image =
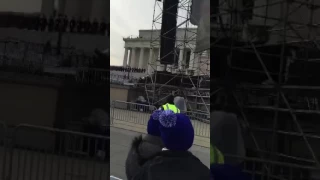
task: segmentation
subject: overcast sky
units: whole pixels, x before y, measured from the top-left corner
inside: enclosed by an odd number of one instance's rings
[[[124,44],[123,37],[127,37],[131,35],[138,36],[139,30],[142,29],[152,29],[152,24],[154,4],[154,0],[110,0],[110,8],[111,6],[110,15],[110,64],[113,65],[122,65],[124,53]]]

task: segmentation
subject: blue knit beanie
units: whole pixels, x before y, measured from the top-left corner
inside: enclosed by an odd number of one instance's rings
[[[159,125],[160,127],[159,118],[159,117],[162,112],[161,110],[157,110],[155,111],[154,111],[150,117],[149,121],[148,122],[147,129],[147,133],[154,136],[160,136],[161,133],[160,132]]]
[[[181,151],[186,151],[192,146],[194,139],[194,130],[191,122],[189,118],[189,117],[184,114],[176,114],[170,110],[166,110],[161,113],[159,117],[160,127],[161,137],[164,144],[166,148],[170,150]]]

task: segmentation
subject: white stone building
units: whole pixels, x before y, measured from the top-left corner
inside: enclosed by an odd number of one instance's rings
[[[197,28],[193,28],[187,29],[182,28],[177,30],[177,36],[176,47],[180,50],[177,53],[179,57],[176,61],[174,65],[169,65],[166,67],[159,62],[160,57],[160,37],[160,30],[139,30],[139,37],[133,37],[123,38],[125,45],[124,44],[125,49],[123,63],[123,67],[129,66],[133,68],[138,68],[147,69],[147,74],[152,74],[154,70],[163,71],[165,67],[167,71],[174,73],[180,72],[189,73],[192,71],[194,75],[200,75],[209,74],[210,69],[209,58],[209,54],[206,52],[202,53],[202,55],[193,53],[194,48],[195,50]],[[187,43],[186,38],[188,41]]]

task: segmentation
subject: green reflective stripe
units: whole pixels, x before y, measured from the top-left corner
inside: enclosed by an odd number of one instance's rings
[[[216,148],[210,145],[210,164],[223,164],[224,162],[224,158],[221,152]]]
[[[166,103],[168,104],[166,104],[162,106],[163,108],[163,110],[171,110],[175,113],[179,113],[181,111],[174,105],[173,105]]]
[[[214,163],[219,163],[219,158],[220,160],[219,156],[219,152],[218,154],[217,148],[213,148],[213,153],[214,151],[213,155],[214,153],[213,162]]]
[[[212,145],[210,145],[210,164],[214,164],[214,153]]]

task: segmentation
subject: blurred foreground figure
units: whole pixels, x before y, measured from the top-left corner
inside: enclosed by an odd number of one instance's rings
[[[211,142],[210,151],[210,164],[211,174],[214,180],[231,180],[235,179],[240,180],[249,180],[250,178],[248,175],[242,172],[242,164],[243,160],[238,157],[245,157],[245,153],[244,140],[243,140],[241,128],[236,115],[232,113],[228,112],[220,111],[211,112],[210,131],[210,144]]]
[[[84,119],[87,122],[85,128],[84,126],[84,131],[85,133],[94,134],[105,136],[109,136],[110,132],[109,126],[110,122],[109,120],[109,116],[104,110],[100,109],[94,109],[91,114],[90,117]],[[88,141],[84,140],[84,148],[89,147],[89,152],[90,156],[94,156],[98,157],[102,159],[108,159],[110,152],[109,144],[110,142],[109,141],[105,141],[98,139],[98,140],[90,138],[92,139]],[[84,152],[88,152],[86,148]],[[89,145],[85,143],[89,142]]]
[[[141,136],[135,137],[132,143],[126,162],[126,175],[128,180],[131,180],[137,173],[141,171],[143,164],[150,158],[151,158],[158,153],[161,152],[162,148],[164,148],[164,145],[160,137],[159,121],[159,117],[162,111],[160,110],[156,110],[150,117],[150,118],[148,122],[147,131],[148,134],[143,137]]]
[[[215,111],[210,114],[211,119],[210,124],[210,132],[212,136],[210,136],[210,140],[212,144],[216,146],[222,153],[223,154],[227,154],[233,156],[241,157],[245,157],[245,151],[244,142],[242,134],[241,128],[236,115],[235,114],[221,111]],[[242,163],[243,160],[239,158],[229,157],[224,157],[225,163],[230,164],[238,165],[238,164]]]

